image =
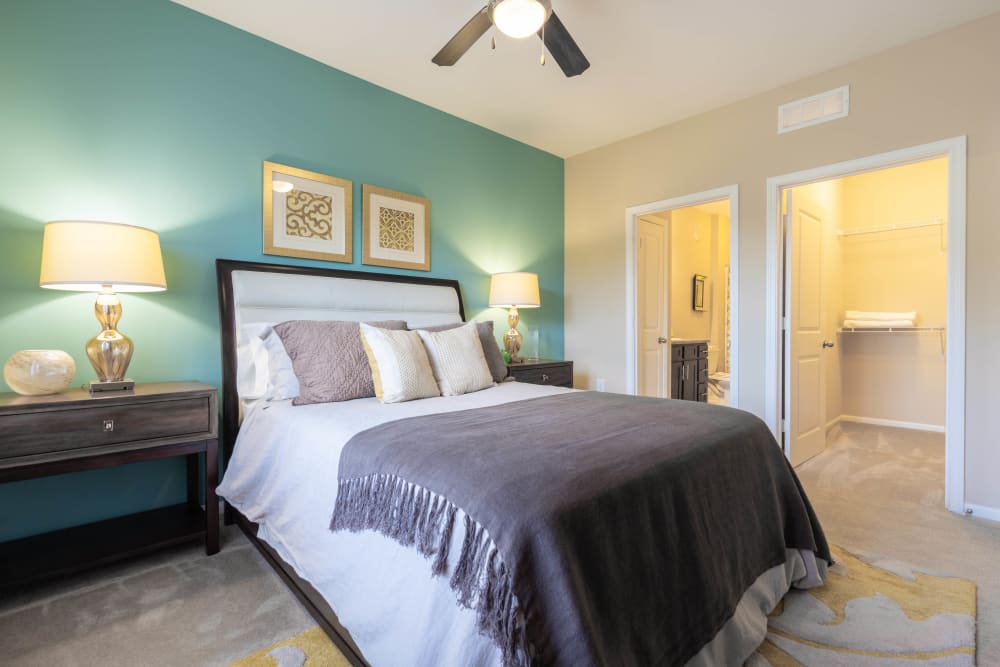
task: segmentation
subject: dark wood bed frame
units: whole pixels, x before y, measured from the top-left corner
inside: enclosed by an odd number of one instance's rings
[[[385,282],[445,286],[455,289],[458,300],[459,316],[465,321],[464,305],[458,280],[348,270],[217,259],[216,266],[221,332],[223,382],[221,403],[222,409],[222,423],[223,461],[227,464],[234,448],[239,429],[239,399],[236,382],[237,362],[237,338],[232,278],[233,271],[248,271],[367,280]],[[357,667],[369,667],[367,662],[348,631],[341,624],[334,610],[318,591],[309,583],[297,575],[294,569],[280,557],[274,549],[257,537],[258,526],[225,502],[224,515],[226,525],[236,523],[350,662]]]

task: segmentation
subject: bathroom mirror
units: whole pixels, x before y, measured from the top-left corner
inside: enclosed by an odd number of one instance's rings
[[[698,274],[695,274],[693,280],[693,301],[692,308],[696,311],[705,311],[705,286],[706,276]]]

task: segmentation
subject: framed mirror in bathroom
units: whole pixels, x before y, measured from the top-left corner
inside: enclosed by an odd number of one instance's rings
[[[705,311],[705,294],[706,276],[698,274],[695,274],[693,278],[693,297],[692,308],[696,311]]]

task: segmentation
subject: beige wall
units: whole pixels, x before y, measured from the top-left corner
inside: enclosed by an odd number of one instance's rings
[[[712,250],[713,242],[713,216],[703,212],[694,207],[689,207],[671,211],[669,262],[671,299],[670,297],[669,332],[670,338],[699,339],[709,340],[711,332],[710,325],[712,317],[710,311],[693,311],[693,278],[695,274],[706,275],[706,308],[709,303],[710,278],[713,264]]]
[[[846,333],[841,336],[843,367],[843,414],[940,426],[945,425],[945,358],[938,335],[922,333]],[[844,237],[839,241],[843,262],[842,309],[877,311],[917,311],[919,326],[944,326],[946,322],[947,255],[943,245],[944,228],[928,228]],[[841,223],[845,230],[947,218],[947,159],[941,159],[843,178],[844,209]]]
[[[993,481],[1000,466],[1000,411],[995,409],[995,377],[1000,375],[1000,314],[1000,274],[995,257],[1000,237],[994,193],[1000,185],[1000,87],[997,83],[997,67],[1000,62],[1000,15],[995,15],[746,100],[566,160],[565,272],[566,356],[574,360],[579,386],[591,386],[595,377],[604,377],[611,392],[625,390],[625,208],[733,184],[740,185],[740,309],[739,372],[741,406],[762,415],[765,403],[764,388],[766,239],[766,177],[962,135],[968,135],[967,240],[967,349],[966,434],[967,502],[1000,508],[1000,486]],[[780,136],[775,132],[777,105],[845,84],[851,85],[851,113],[848,118]]]
[[[946,323],[946,302],[947,256],[943,242],[946,228],[932,227],[884,233],[843,237],[841,241],[844,266],[844,308],[852,310],[883,311],[918,311],[918,325],[943,327]],[[845,178],[843,227],[848,230],[936,219],[947,220],[948,194],[948,166],[946,157],[914,164]]]

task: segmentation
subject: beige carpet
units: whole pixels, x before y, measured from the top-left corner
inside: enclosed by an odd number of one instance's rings
[[[208,559],[197,545],[162,552],[15,594],[0,595],[0,663],[5,667],[111,667],[155,664],[159,667],[223,667],[296,636],[316,626],[314,622],[241,534],[231,527],[225,531],[223,551]],[[953,514],[943,508],[943,438],[938,434],[848,425],[825,453],[802,466],[798,472],[830,539],[866,562],[898,575],[906,582],[924,582],[921,574],[962,577],[977,583],[977,651],[980,666],[1000,666],[1000,527],[995,523]],[[939,659],[938,664],[962,664],[968,653]],[[819,664],[864,665],[854,653],[845,661]],[[259,664],[277,666],[274,656]],[[906,598],[893,603],[905,610]]]
[[[943,665],[958,667],[975,665],[975,637],[976,589],[972,582],[964,579],[931,576],[917,572],[893,572],[867,564],[844,550],[834,547],[836,563],[825,586],[809,591],[794,591],[788,594],[769,619],[767,640],[747,663],[747,667],[847,666],[855,667],[924,667]],[[339,667],[349,664],[321,630],[316,627],[232,663],[229,667]]]
[[[844,423],[825,452],[800,467],[797,471],[831,542],[841,545],[867,562],[898,572],[904,568],[932,574],[962,577],[977,583],[977,653],[980,666],[1000,667],[1000,523],[951,513],[944,508],[944,439],[942,434]]]
[[[260,647],[269,646],[316,624],[256,550],[234,526],[224,530],[222,552],[208,558],[199,544],[175,548],[12,594],[0,594],[0,666],[9,667],[222,667]]]

